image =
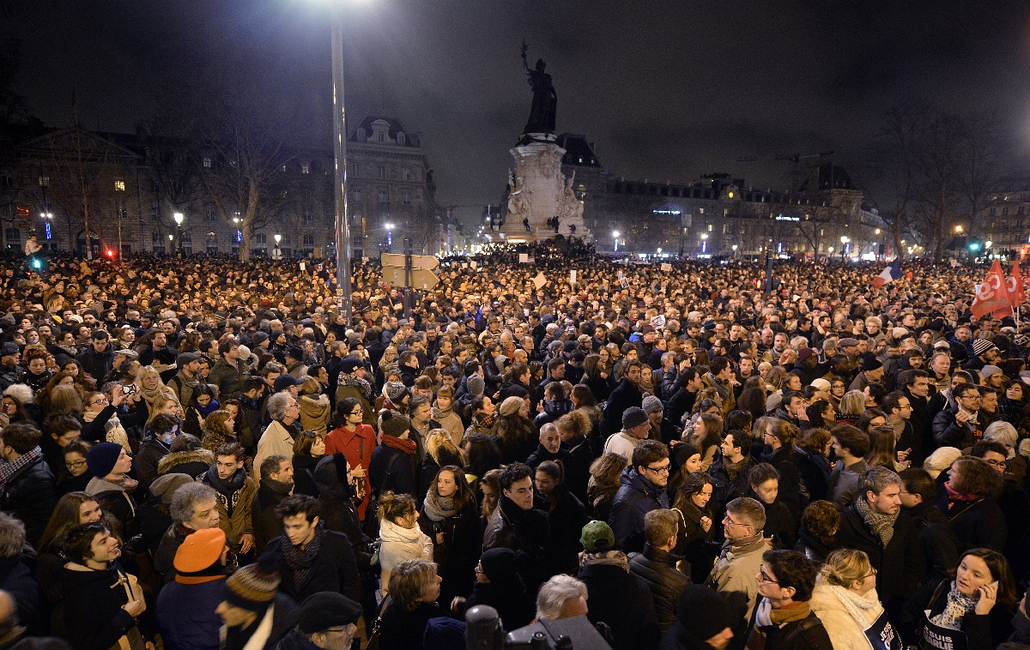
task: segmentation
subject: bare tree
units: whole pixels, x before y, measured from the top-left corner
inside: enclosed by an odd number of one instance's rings
[[[933,250],[935,263],[942,260],[946,240],[952,223],[965,214],[968,206],[964,192],[964,177],[965,165],[963,160],[967,138],[967,125],[963,119],[952,113],[938,113],[930,117],[921,133],[922,138],[917,157],[919,177],[915,195],[917,206],[915,213],[918,227],[928,243],[927,250]]]
[[[1009,140],[1004,134],[1000,117],[996,111],[985,114],[972,114],[965,118],[966,125],[962,159],[964,171],[961,181],[961,186],[967,202],[970,216],[969,225],[969,236],[977,236],[982,228],[979,219],[988,195],[996,190],[1002,177],[1006,172],[1009,153],[1007,144]]]
[[[262,80],[250,79],[247,75],[229,73],[207,84],[203,107],[197,110],[200,117],[198,129],[201,152],[195,160],[205,194],[223,219],[242,232],[239,250],[240,260],[250,259],[250,241],[253,231],[279,215],[292,199],[288,177],[284,170],[292,162],[295,150],[287,143],[296,116],[276,99],[288,96],[270,77]]]
[[[906,239],[906,234],[913,226],[917,190],[920,179],[920,147],[930,112],[929,107],[905,105],[889,109],[884,115],[870,158],[874,161],[871,175],[887,186],[887,197],[880,209],[880,216],[887,226],[888,235],[898,256],[904,258],[905,249],[901,242]]]

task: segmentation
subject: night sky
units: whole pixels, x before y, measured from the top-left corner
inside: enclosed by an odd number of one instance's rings
[[[835,150],[835,162],[861,170],[882,111],[894,105],[923,100],[958,112],[991,107],[1003,116],[1021,155],[1030,148],[1030,1],[734,0],[719,2],[572,0],[119,0],[0,0],[0,36],[21,38],[24,56],[17,88],[35,114],[51,125],[69,124],[74,88],[80,118],[88,127],[130,131],[176,89],[189,86],[201,70],[235,59],[263,75],[287,75],[289,92],[310,126],[328,136],[331,125],[330,100],[329,1],[344,4],[348,118],[352,127],[367,113],[397,117],[409,132],[420,134],[437,178],[439,204],[476,206],[461,212],[478,214],[483,204],[500,199],[512,160],[509,153],[528,115],[531,97],[518,54],[523,37],[528,41],[530,62],[544,58],[558,94],[557,130],[586,134],[606,168],[628,178],[688,182],[707,172],[728,171],[758,187],[786,187],[786,164],[765,160],[777,155]]]

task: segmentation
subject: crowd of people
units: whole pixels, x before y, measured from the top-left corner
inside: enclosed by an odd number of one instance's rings
[[[384,284],[374,262],[354,265],[353,318],[338,316],[331,263],[189,257],[93,260],[52,253],[35,264],[7,258],[0,268],[0,649],[46,644],[83,650],[261,650],[465,648],[465,613],[477,606],[493,606],[507,631],[541,622],[586,617],[593,633],[616,649],[778,648],[782,649],[1030,648],[1025,595],[1029,574],[1030,336],[1019,333],[1020,314],[975,318],[969,309],[983,268],[910,266],[911,275],[874,290],[872,267],[783,261],[765,286],[763,268],[742,261],[627,264],[561,240],[442,260],[439,287],[418,295],[406,314],[402,289]]]

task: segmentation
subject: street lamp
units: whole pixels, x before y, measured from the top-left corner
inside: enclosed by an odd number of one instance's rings
[[[176,224],[176,235],[178,242],[178,250],[181,254],[182,247],[181,226],[184,220],[184,216],[182,212],[177,212],[173,214],[173,218]]]
[[[282,235],[277,233],[273,235],[273,237],[275,244],[272,257],[277,260],[282,258],[280,243],[282,239]]]
[[[387,248],[392,251],[392,232],[394,228],[394,223],[386,223],[385,228],[387,232]]]
[[[337,300],[339,314],[345,318],[345,325],[349,325],[352,313],[351,272],[352,243],[349,230],[346,183],[347,179],[346,144],[347,132],[346,127],[344,83],[345,79],[343,49],[343,12],[338,3],[333,3],[331,7],[332,18],[331,35],[333,118],[334,128],[335,180],[335,238],[337,258]]]
[[[613,242],[614,240],[613,252],[616,253],[618,252],[618,243],[619,245],[618,239],[622,233],[616,230],[612,232]]]
[[[846,259],[847,251],[847,246],[850,241],[849,237],[845,235],[840,237],[840,239],[842,246],[841,248],[842,262]]]
[[[964,230],[962,225],[956,225],[953,231],[957,234],[961,234]]]

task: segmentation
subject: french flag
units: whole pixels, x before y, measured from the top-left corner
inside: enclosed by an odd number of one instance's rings
[[[872,284],[875,289],[879,289],[884,285],[898,279],[902,276],[900,258],[895,258],[891,265],[886,268],[877,277],[873,279]]]

